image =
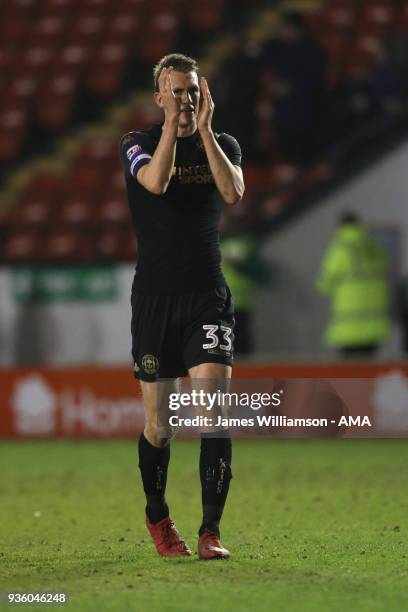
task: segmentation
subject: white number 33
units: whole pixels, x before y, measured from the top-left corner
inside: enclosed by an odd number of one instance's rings
[[[209,324],[207,325],[203,325],[203,329],[206,330],[206,338],[211,342],[203,344],[203,349],[211,349],[215,348],[219,345],[219,349],[226,351],[230,351],[232,347],[232,342],[231,338],[232,330],[231,328],[223,325],[213,325]],[[220,343],[220,339],[218,334],[218,330],[222,331],[222,336],[223,344]]]

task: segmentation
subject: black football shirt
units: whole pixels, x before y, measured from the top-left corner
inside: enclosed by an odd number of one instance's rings
[[[177,138],[175,162],[170,182],[165,193],[158,195],[151,193],[138,183],[136,176],[139,169],[150,161],[161,137],[162,126],[158,125],[148,130],[128,133],[121,138],[120,155],[124,169],[129,204],[138,244],[138,252],[134,288],[136,292],[147,294],[174,294],[208,290],[226,284],[221,271],[218,227],[223,203],[213,179],[199,131],[188,137]],[[216,140],[233,165],[241,165],[241,151],[238,143],[230,134],[215,134]]]

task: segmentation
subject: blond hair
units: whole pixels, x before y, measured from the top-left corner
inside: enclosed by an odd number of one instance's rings
[[[178,53],[173,53],[163,57],[154,67],[153,70],[154,85],[155,91],[159,91],[159,86],[158,81],[161,71],[165,68],[172,66],[175,70],[180,72],[187,73],[194,71],[197,72],[198,70],[198,66],[196,60],[188,56]]]

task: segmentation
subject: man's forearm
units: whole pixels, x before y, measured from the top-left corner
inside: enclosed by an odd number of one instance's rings
[[[224,201],[228,204],[235,204],[242,198],[245,188],[240,169],[232,164],[216,141],[211,129],[200,132],[202,140],[207,156],[210,168],[216,185]]]
[[[166,121],[163,125],[162,134],[159,142],[150,162],[141,168],[137,178],[140,183],[150,191],[157,194],[165,193],[171,178],[175,160],[177,132],[178,126],[178,116],[173,120]]]

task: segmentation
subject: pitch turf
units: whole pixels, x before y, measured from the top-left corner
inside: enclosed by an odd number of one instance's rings
[[[2,444],[0,450],[1,477],[0,564],[0,592],[68,592],[70,599],[69,610],[168,611],[339,611],[407,610],[408,606],[408,441],[259,441],[235,442],[231,492],[223,523],[223,540],[233,553],[230,561],[200,562],[195,558],[171,560],[157,557],[143,524],[143,502],[138,477],[135,443],[121,442],[43,443]],[[200,519],[200,498],[197,472],[198,442],[174,442],[167,496],[177,525],[192,547],[196,545],[196,532]],[[18,607],[32,610],[36,605]]]

